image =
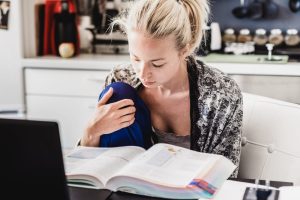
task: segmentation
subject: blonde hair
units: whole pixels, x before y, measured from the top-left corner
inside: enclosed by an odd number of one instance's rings
[[[124,12],[112,21],[112,27],[119,24],[119,28],[126,33],[133,30],[140,31],[153,38],[163,38],[173,34],[175,35],[177,49],[180,50],[189,44],[190,52],[194,52],[199,45],[204,34],[204,28],[208,22],[209,8],[208,0],[138,0],[131,3],[130,8],[122,10]]]

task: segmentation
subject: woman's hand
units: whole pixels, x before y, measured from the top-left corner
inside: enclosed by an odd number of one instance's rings
[[[110,104],[106,104],[111,97],[113,93],[113,89],[111,87],[98,103],[97,106],[95,115],[89,123],[81,140],[80,144],[84,146],[99,146],[99,140],[100,136],[104,134],[108,134],[118,130],[122,128],[130,126],[134,122],[135,118],[135,112],[136,110],[134,106],[134,102],[130,99],[124,99]]]

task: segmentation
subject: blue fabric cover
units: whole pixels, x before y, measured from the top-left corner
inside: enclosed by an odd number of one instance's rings
[[[119,101],[123,99],[129,99],[133,100],[136,109],[135,118],[135,122],[131,125],[129,127],[123,128],[114,132],[107,134],[101,136],[99,146],[102,147],[107,147],[130,146],[139,146],[147,149],[152,146],[153,142],[152,134],[153,135],[151,122],[150,113],[148,109],[143,101],[138,95],[135,89],[130,85],[123,82],[114,82],[106,87],[101,93],[98,100],[100,100],[109,89],[111,86],[113,89],[113,93],[112,97],[108,100],[107,104]]]

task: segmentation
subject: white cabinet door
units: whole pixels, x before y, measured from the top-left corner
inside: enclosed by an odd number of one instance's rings
[[[86,97],[96,97],[102,89],[103,84],[107,75],[108,75],[109,71],[91,70],[74,70],[52,69],[36,69],[26,68],[25,73],[26,95],[37,95],[35,94],[43,95],[77,96]]]
[[[74,147],[83,134],[83,133],[88,121],[92,116],[96,106],[98,96],[102,89],[106,77],[109,71],[93,70],[77,70],[55,69],[44,69],[26,68],[25,72],[26,110],[28,118],[33,119],[50,120],[59,122],[62,145],[65,148],[70,148]]]
[[[87,123],[94,113],[97,102],[97,98],[64,97],[50,96],[28,95],[26,99],[27,101],[27,115],[29,119],[50,120],[59,122],[61,140],[63,148],[71,148],[75,146],[78,141],[81,137],[87,124]]]
[[[247,75],[230,75],[237,83],[240,87],[243,92],[245,92],[259,95],[273,98],[289,102],[294,103],[300,104],[300,91],[299,87],[300,83],[300,77],[294,76],[267,76]]]

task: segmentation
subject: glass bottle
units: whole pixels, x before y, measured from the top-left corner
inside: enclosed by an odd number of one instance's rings
[[[259,30],[258,28],[255,32],[255,35],[253,39],[254,43],[257,45],[261,46],[266,44],[268,40],[268,38],[266,34],[266,30],[261,28]]]
[[[288,46],[295,46],[299,44],[300,40],[300,38],[298,34],[298,30],[294,29],[288,29],[286,32],[285,40],[285,44]]]
[[[284,40],[284,38],[282,34],[282,31],[279,29],[271,29],[269,38],[269,42],[277,46],[282,44]]]
[[[236,42],[236,37],[234,29],[230,28],[228,28],[224,30],[224,34],[222,39],[224,43],[229,43]]]
[[[239,32],[239,34],[237,40],[239,43],[243,43],[250,42],[252,40],[252,36],[250,34],[250,30],[248,29],[241,29]]]

